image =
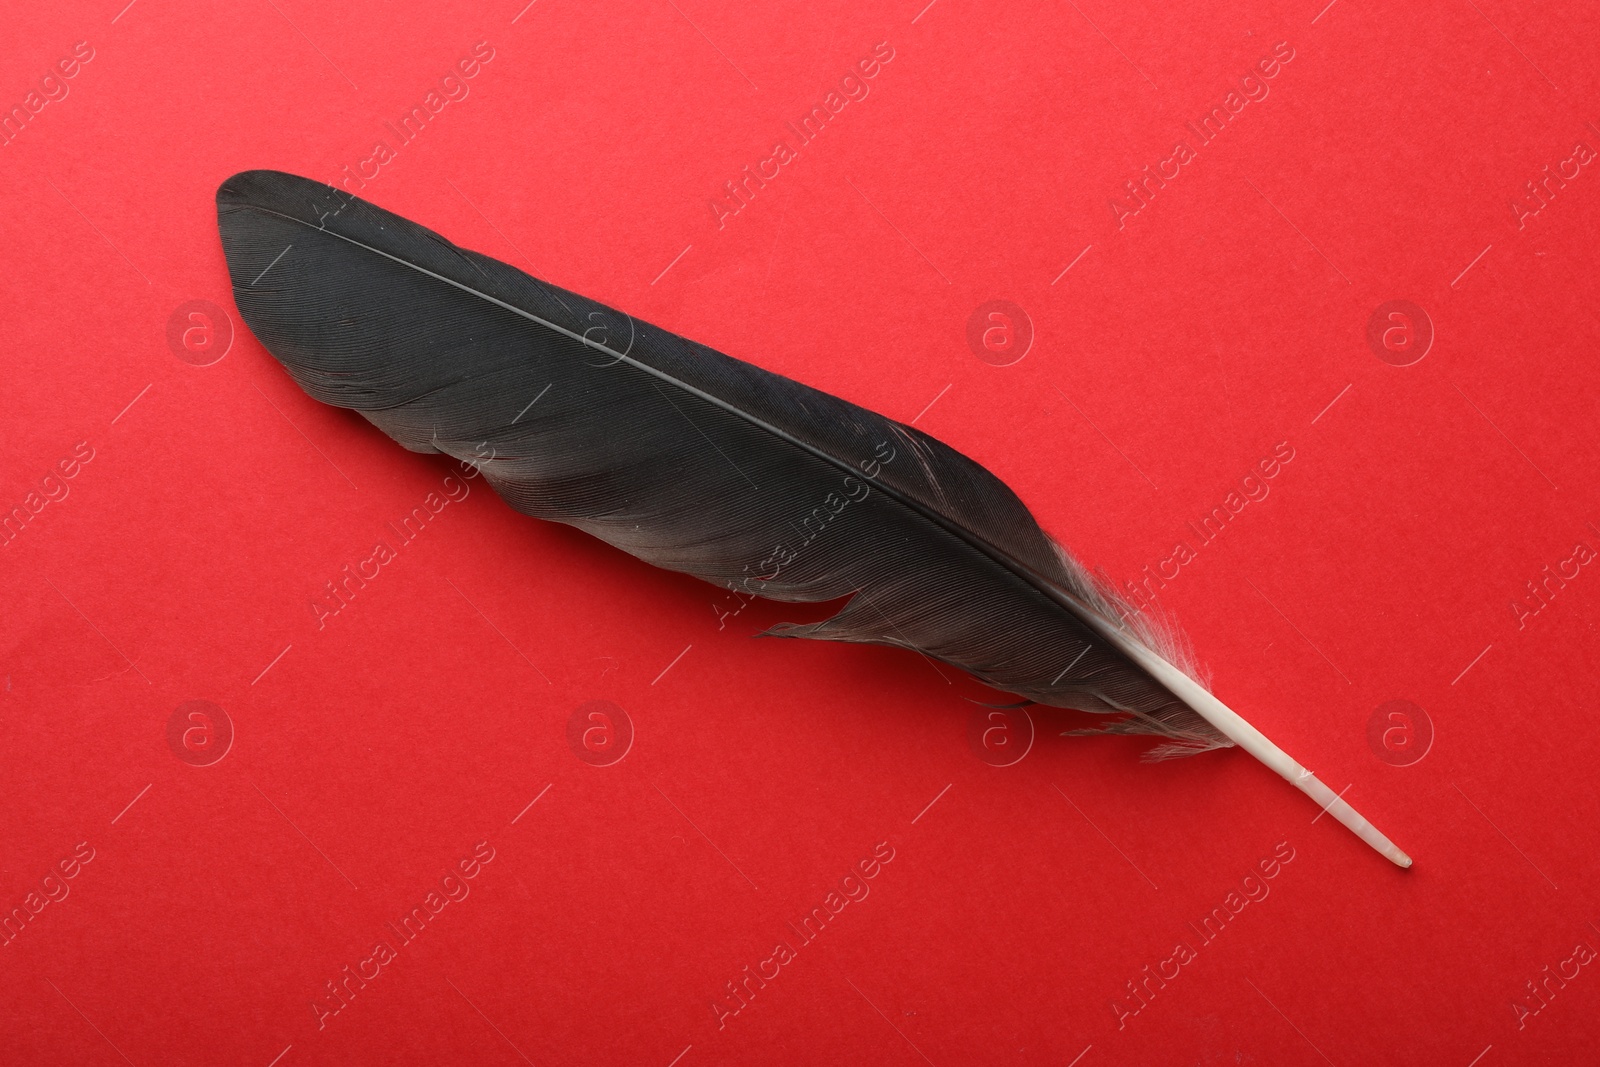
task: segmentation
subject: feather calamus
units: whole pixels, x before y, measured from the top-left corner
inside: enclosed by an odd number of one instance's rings
[[[827,621],[773,627],[777,636],[897,645],[952,664],[1027,701],[1107,715],[1103,731],[1161,737],[1158,759],[1237,744],[1262,760],[1393,861],[1407,867],[1411,860],[1327,787],[1212,695],[1199,680],[1176,634],[1127,609],[1041,528],[1020,499],[989,470],[921,431],[667,332],[468,249],[339,189],[281,172],[248,170],[225,181],[217,195],[219,228],[240,314],[260,341],[311,397],[358,412],[406,448],[474,463],[497,493],[522,513],[575,526],[656,566],[689,574],[740,594],[793,602],[848,601]]]

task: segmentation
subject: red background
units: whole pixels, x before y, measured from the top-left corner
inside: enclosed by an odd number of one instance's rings
[[[1539,608],[1524,585],[1600,540],[1595,419],[1600,177],[1591,165],[1519,214],[1511,202],[1600,133],[1595,8],[1505,0],[1229,2],[1136,8],[1102,1],[733,4],[693,0],[321,6],[303,0],[106,2],[10,11],[0,103],[18,105],[80,40],[94,53],[2,150],[5,392],[0,503],[32,509],[1,547],[0,906],[20,908],[81,841],[94,851],[0,950],[1,1059],[18,1064],[611,1063],[1500,1064],[1592,1059],[1600,981],[1593,962],[1534,1001],[1525,986],[1598,947],[1593,717],[1599,577],[1583,566]],[[922,427],[991,466],[1083,557],[1120,581],[1153,567],[1281,441],[1295,457],[1161,592],[1230,702],[1417,858],[1401,873],[1240,752],[1145,766],[1141,741],[1059,737],[1073,717],[1034,709],[1035,742],[1018,763],[995,768],[969,740],[985,689],[894,650],[748,638],[795,611],[758,603],[718,628],[719,591],[511,511],[477,483],[321,628],[310,605],[451,470],[302,395],[236,319],[215,227],[214,188],[235,170],[269,166],[331,181],[482,40],[494,58],[359,192],[452,238],[679,332]],[[720,229],[710,202],[881,41],[895,53],[854,101]],[[1281,41],[1294,59],[1120,229],[1112,202]],[[484,840],[495,857],[381,973],[320,1024],[314,1000]],[[882,841],[894,856],[822,933],[719,1027],[714,1002]],[[1021,306],[1036,336],[1021,360],[997,367],[968,347],[968,317],[993,298]],[[594,767],[568,742],[568,718],[590,699],[620,706],[635,735],[622,761]],[[1366,338],[1373,310],[1397,298],[1420,306],[1434,337],[1421,361],[1393,367]],[[215,703],[235,732],[225,758],[206,766],[167,727],[189,700]],[[1190,929],[1283,841],[1295,856],[1210,944]],[[202,333],[168,344],[169,318],[196,299],[226,309],[234,336],[221,359]],[[1184,940],[1198,956],[1132,1013],[1127,986]],[[1367,724],[1392,699],[1421,708],[1377,743]],[[1015,715],[990,742],[1018,752],[1028,722]]]

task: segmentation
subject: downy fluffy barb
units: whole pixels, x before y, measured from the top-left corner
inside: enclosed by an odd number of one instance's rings
[[[736,359],[534,278],[330,186],[275,171],[249,171],[230,178],[217,192],[219,227],[240,313],[255,335],[312,397],[357,411],[408,449],[476,462],[496,492],[526,514],[574,525],[639,558],[741,593],[792,602],[849,601],[826,622],[774,626],[774,635],[905,646],[964,669],[991,685],[1039,703],[1110,715],[1106,731],[1162,735],[1161,755],[1190,753],[1231,743],[1105,636],[1109,624],[1194,676],[1180,641],[1127,609],[1042,530],[1016,495],[982,466],[916,429]]]

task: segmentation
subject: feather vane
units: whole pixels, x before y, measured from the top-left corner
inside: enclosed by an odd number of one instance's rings
[[[1129,608],[1043,529],[1015,493],[979,463],[913,427],[726,355],[534,277],[333,187],[281,172],[248,170],[225,181],[217,196],[219,227],[240,314],[259,340],[311,397],[358,412],[407,449],[475,463],[498,494],[526,515],[570,524],[656,566],[689,574],[738,593],[797,603],[849,599],[826,621],[773,627],[774,636],[883,644],[914,649],[1029,701],[1105,715],[1104,732],[1156,735],[1155,759],[1241,744],[1361,833],[1363,819],[1206,690],[1177,631]]]

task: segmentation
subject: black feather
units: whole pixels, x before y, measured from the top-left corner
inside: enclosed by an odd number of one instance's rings
[[[330,186],[275,171],[249,171],[230,178],[217,192],[219,226],[239,311],[255,335],[312,397],[359,412],[406,448],[475,462],[499,495],[525,514],[574,525],[644,560],[744,594],[800,603],[850,597],[841,612],[824,622],[774,627],[776,635],[905,646],[962,668],[993,686],[1040,703],[1111,715],[1106,730],[1164,735],[1160,755],[1182,754],[1232,743],[1105,637],[1106,621],[1193,676],[1173,636],[1123,605],[1050,538],[1012,491],[982,466],[912,427],[725,355],[540,280]]]

